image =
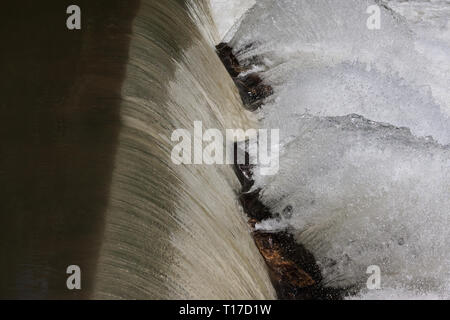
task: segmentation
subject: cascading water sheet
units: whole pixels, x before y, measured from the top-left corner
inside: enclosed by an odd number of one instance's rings
[[[217,38],[205,3],[201,1],[160,1],[144,0],[134,22],[126,77],[122,91],[123,101],[121,112],[122,127],[113,175],[110,202],[106,217],[105,235],[99,261],[99,269],[94,297],[130,299],[269,299],[275,297],[264,263],[252,241],[249,228],[236,199],[239,183],[230,166],[190,165],[176,165],[171,160],[171,152],[174,144],[171,140],[171,133],[178,128],[192,130],[195,121],[202,121],[207,128],[252,127],[253,122],[244,111],[233,83],[216,55],[212,41]]]

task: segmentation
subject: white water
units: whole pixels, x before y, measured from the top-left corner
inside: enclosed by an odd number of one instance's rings
[[[268,98],[258,115],[263,128],[280,128],[282,147],[279,174],[273,177],[258,176],[255,169],[256,188],[262,188],[262,201],[275,212],[281,212],[289,205],[293,207],[292,216],[263,222],[257,227],[270,230],[288,229],[316,256],[328,285],[336,287],[355,286],[362,289],[356,298],[449,298],[450,278],[450,135],[450,1],[389,1],[392,10],[381,7],[381,30],[368,30],[366,9],[374,1],[356,0],[261,0],[246,13],[233,35],[231,43],[241,63],[258,68],[265,81],[274,87],[274,95]],[[382,273],[381,290],[367,292],[365,271],[369,265],[379,265]]]
[[[247,10],[255,4],[256,0],[240,0],[236,1],[224,0],[210,0],[210,4],[213,17],[216,23],[220,39],[221,41],[239,20]]]
[[[126,77],[122,90],[121,118],[122,124],[112,180],[110,200],[105,220],[105,233],[99,259],[94,298],[135,299],[273,299],[275,295],[263,260],[253,242],[245,218],[236,198],[240,185],[231,167],[200,165],[175,165],[171,160],[171,151],[174,146],[170,139],[173,131],[180,128],[192,129],[194,121],[201,121],[210,128],[247,128],[253,126],[253,122],[243,110],[236,88],[216,54],[212,40],[217,39],[205,1],[143,0],[133,24]]]

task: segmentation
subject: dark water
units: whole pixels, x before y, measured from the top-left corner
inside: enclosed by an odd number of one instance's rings
[[[120,124],[119,109],[120,91],[124,76],[131,30],[131,24],[139,4],[138,0],[34,1],[2,1],[0,37],[2,41],[1,51],[0,108],[0,298],[87,298],[90,294],[102,229]],[[66,267],[73,264],[80,265],[83,274],[82,290],[73,292],[66,289]],[[82,9],[82,31],[69,31],[66,27],[66,7],[77,3]]]

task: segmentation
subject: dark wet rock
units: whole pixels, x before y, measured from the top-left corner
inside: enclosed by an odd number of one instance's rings
[[[216,50],[219,57],[230,75],[233,79],[237,77],[243,70],[241,70],[241,68],[237,59],[234,55],[232,51],[232,48],[225,43],[220,43],[220,44],[216,46]]]
[[[299,266],[296,262],[288,257],[283,247],[283,242],[280,238],[281,234],[276,234],[260,232],[255,232],[253,233],[255,243],[261,254],[264,258],[269,269],[271,279],[278,293],[279,298],[284,299],[295,298],[296,296],[294,288],[305,288],[314,285],[315,282],[311,276],[302,269]],[[279,292],[283,292],[281,297]],[[285,289],[289,287],[289,291]]]
[[[246,192],[250,190],[254,183],[252,179],[252,170],[254,166],[255,165],[245,164],[239,164],[234,166],[234,170],[242,186],[242,192]]]
[[[289,206],[286,206],[283,210],[282,214],[285,219],[289,219],[292,217],[292,213],[293,207],[291,205],[287,205]]]
[[[262,203],[259,199],[260,189],[254,191],[242,193],[239,198],[244,210],[248,216],[252,219],[254,219],[259,222],[263,220],[271,218],[272,214],[268,208],[262,204]]]
[[[235,83],[245,107],[250,111],[254,111],[261,107],[263,100],[273,94],[273,90],[271,86],[264,84],[260,76],[256,73],[251,73],[245,76],[240,76],[242,72],[249,70],[241,66],[233,53],[232,48],[225,43],[221,43],[216,46],[217,53],[222,62]]]

